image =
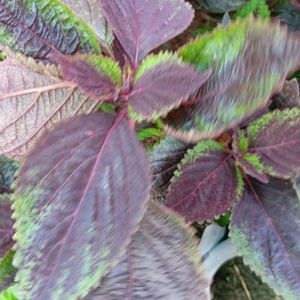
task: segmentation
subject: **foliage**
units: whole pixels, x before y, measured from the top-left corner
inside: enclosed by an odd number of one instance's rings
[[[191,5],[183,0],[81,0],[75,3],[67,0],[0,0],[0,39],[6,58],[0,64],[2,75],[0,86],[0,154],[18,160],[21,164],[14,185],[10,187],[17,165],[0,165],[1,185],[0,214],[0,291],[3,299],[87,299],[209,299],[207,289],[211,280],[202,269],[196,243],[185,220],[202,222],[216,218],[226,225],[229,215],[232,240],[248,262],[276,292],[291,300],[300,292],[300,245],[296,235],[300,232],[298,199],[290,180],[300,174],[300,108],[295,107],[297,102],[281,103],[279,109],[267,113],[271,97],[282,89],[287,77],[300,66],[300,38],[277,24],[252,17],[236,21],[199,37],[176,52],[160,51],[147,55],[185,30],[195,16]],[[157,190],[161,192],[165,203],[171,210],[152,201]],[[150,155],[150,162],[139,138],[148,149],[161,140]],[[280,213],[289,214],[289,223],[285,222]],[[164,129],[176,137],[165,136]],[[294,81],[293,92],[297,91]],[[276,252],[274,259],[269,255]]]
[[[247,3],[237,11],[235,17],[238,18],[244,18],[252,14],[257,15],[264,19],[266,19],[270,17],[270,11],[268,5],[267,5],[265,0],[251,0]]]

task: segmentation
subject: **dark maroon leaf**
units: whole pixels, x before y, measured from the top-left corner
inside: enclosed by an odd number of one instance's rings
[[[150,157],[150,163],[152,168],[153,178],[153,188],[161,188],[168,184],[173,174],[177,167],[177,164],[180,162],[187,150],[187,149],[191,147],[189,144],[183,142],[172,137],[167,136],[159,145],[155,147]]]
[[[210,283],[204,278],[201,272],[200,258],[196,244],[186,225],[182,219],[157,204],[151,203],[142,221],[139,229],[128,248],[121,261],[104,279],[100,287],[91,293],[85,300],[109,300],[122,299],[127,300],[131,299],[138,300],[146,299],[157,300],[184,300],[188,299],[195,300],[209,300],[209,295],[206,294],[206,290]]]
[[[197,221],[201,222],[206,220],[210,220],[217,216],[224,213],[235,204],[241,195],[243,186],[241,175],[239,171],[236,167],[232,158],[221,145],[213,141],[206,141],[200,143],[192,149],[188,151],[184,158],[179,166],[178,171],[174,173],[173,181],[170,187],[170,191],[167,196],[167,201],[166,205],[180,213],[190,221]]]
[[[184,60],[194,65],[202,71],[208,68],[213,68],[213,74],[205,84],[200,88],[195,100],[199,101],[194,106],[193,114],[188,116],[189,124],[181,136],[188,141],[197,141],[218,136],[224,131],[237,125],[246,118],[266,106],[271,96],[280,91],[287,76],[300,67],[300,40],[298,35],[290,33],[279,25],[253,18],[249,18],[244,20],[233,22],[225,28],[218,28],[213,32],[205,35],[181,49],[180,54]]]
[[[129,101],[131,110],[131,118],[141,121],[145,119],[149,121],[165,115],[170,111],[180,105],[182,101],[187,99],[192,94],[207,80],[211,73],[210,71],[201,74],[195,70],[193,66],[181,63],[180,59],[168,53],[162,53],[156,56],[151,56],[142,63],[141,68],[142,71],[138,70],[137,76],[131,97]]]
[[[96,100],[101,100],[101,96],[106,98],[106,100],[113,100],[114,95],[117,85],[121,83],[121,71],[116,63],[109,59],[103,56],[91,55],[81,55],[70,57],[60,55],[55,57],[56,60],[61,68],[64,78],[77,84],[82,91],[90,97]]]
[[[265,172],[275,177],[290,178],[300,174],[300,108],[295,108],[293,109],[286,109],[282,111],[278,110],[272,112],[265,115],[261,118],[254,122],[247,128],[248,144],[248,152],[259,156],[261,161],[264,166]]]
[[[92,36],[82,32],[89,31],[87,27],[76,29],[75,24],[83,26],[78,19],[58,3],[53,4],[49,1],[42,1],[0,0],[0,25],[2,29],[1,42],[15,49],[38,59],[48,59],[50,55],[57,52],[65,54],[73,54],[78,51],[88,51],[92,49],[89,39],[92,40]],[[87,43],[81,43],[81,36]],[[84,35],[82,37],[79,31]]]
[[[13,242],[12,237],[14,233],[13,226],[14,223],[12,219],[11,200],[8,194],[4,195],[0,195],[0,259],[5,256],[8,251],[10,250],[14,243]]]
[[[138,143],[135,133],[121,114],[116,117],[105,113],[96,113],[75,118],[61,125],[53,131],[43,136],[29,156],[20,171],[14,196],[14,216],[16,220],[16,238],[18,250],[16,256],[18,291],[23,299],[76,299],[86,296],[89,291],[99,283],[101,279],[118,260],[129,242],[131,236],[137,229],[137,225],[143,215],[148,196],[150,173],[144,148]]]
[[[15,161],[14,161],[2,156],[0,156],[0,194],[11,193],[12,191],[12,184],[14,180],[15,173],[19,167],[19,164]]]
[[[300,96],[299,85],[298,81],[295,77],[294,79],[287,81],[285,81],[282,89],[280,93],[274,96],[273,99],[272,108],[284,109],[285,108],[291,108],[296,106],[300,107]]]
[[[135,66],[151,51],[177,35],[186,29],[192,21],[194,13],[192,8],[188,3],[183,0],[101,0],[103,10],[114,32],[127,54],[131,61]]]
[[[232,240],[243,256],[246,263],[270,285],[277,293],[282,295],[286,299],[292,299],[297,300],[300,293],[300,242],[299,238],[300,232],[300,202],[290,182],[279,179],[271,178],[269,184],[266,185],[254,180],[248,181],[244,196],[234,209],[232,215],[230,234]]]

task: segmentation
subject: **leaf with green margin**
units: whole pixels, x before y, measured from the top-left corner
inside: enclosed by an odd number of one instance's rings
[[[111,28],[104,17],[101,8],[101,0],[59,0],[66,4],[76,15],[84,20],[93,30],[97,36],[101,41],[107,45],[110,45],[113,39],[113,34]]]
[[[169,127],[168,132],[176,136],[181,136],[188,141],[196,141],[217,136],[224,131],[235,126],[246,118],[266,105],[270,97],[281,89],[286,77],[300,66],[300,39],[296,34],[288,33],[285,27],[280,27],[279,24],[252,18],[233,22],[227,28],[218,28],[213,32],[207,34],[182,48],[179,53],[185,61],[193,64],[201,71],[212,68],[214,73],[200,89],[196,97],[199,103],[194,105],[193,115],[185,117],[188,128],[179,132]]]
[[[99,284],[101,279],[118,260],[130,241],[131,235],[135,233],[146,208],[150,184],[150,172],[145,151],[136,138],[136,134],[122,114],[116,116],[105,113],[96,113],[76,117],[62,124],[41,138],[19,171],[13,205],[14,212],[17,250],[14,263],[18,270],[16,277],[17,294],[23,299],[42,300],[46,299],[57,300],[66,299],[71,300],[85,297],[91,289]]]
[[[97,55],[83,54],[85,55],[67,56],[58,55],[53,58],[59,65],[62,71],[63,76],[65,80],[71,81],[77,85],[85,94],[94,99],[99,101],[101,97],[105,97],[109,100],[113,100],[116,93],[117,86],[120,86],[122,82],[122,77],[121,70],[117,63],[107,57]]]
[[[245,262],[267,283],[273,288],[275,292],[290,300],[297,300],[300,293],[300,242],[299,238],[300,232],[300,201],[292,186],[291,182],[280,179],[271,178],[269,183],[266,185],[254,180],[247,180],[247,185],[245,188],[245,193],[242,199],[233,210],[232,215],[229,234],[233,243],[237,247]]]
[[[125,299],[123,300],[132,299],[138,300],[145,299],[158,300],[163,299],[168,300],[174,299],[178,300],[195,299],[207,300],[211,298],[207,295],[206,290],[210,283],[204,276],[201,266],[197,243],[190,229],[181,217],[172,213],[163,206],[151,202],[140,225],[140,227],[118,265],[116,265],[104,279],[99,287],[83,300]]]
[[[264,172],[273,176],[283,178],[289,178],[300,175],[300,108],[292,108],[294,109],[277,110],[267,114],[250,124],[250,125],[247,129],[247,134],[249,142],[248,153],[257,155],[264,166]]]
[[[145,120],[150,121],[166,115],[170,111],[180,105],[182,101],[187,99],[192,94],[209,78],[211,71],[202,72],[200,73],[195,70],[193,66],[182,62],[181,58],[176,55],[167,52],[147,57],[142,63],[136,74],[134,81],[133,89],[129,99],[129,116],[136,121],[141,121]]]
[[[79,51],[84,52],[92,51],[99,52],[100,48],[96,37],[91,29],[79,18],[68,9],[67,6],[56,0],[27,0],[23,1],[17,0],[8,1],[2,0],[0,3],[0,43],[20,52],[38,59],[48,59],[54,53],[73,54]]]
[[[257,179],[263,183],[268,183],[269,179],[268,177],[264,172],[265,170],[265,166],[261,163],[260,158],[258,155],[251,153],[247,153],[242,156],[241,155],[235,156],[236,165],[244,171],[244,172],[252,177]]]
[[[14,244],[14,242],[12,238],[14,233],[13,225],[14,223],[13,218],[12,220],[11,198],[9,194],[3,194],[5,195],[0,195],[0,259],[6,255],[12,247]]]
[[[14,253],[13,251],[9,251],[6,255],[6,256],[1,259],[0,260],[0,295],[5,290],[12,284],[13,284],[15,275],[16,274],[16,270],[12,264],[14,255]]]
[[[243,191],[243,182],[240,171],[236,166],[232,157],[221,144],[214,141],[206,141],[198,143],[194,148],[189,150],[179,165],[168,191],[166,205],[181,214],[190,221],[195,221],[202,222],[208,220],[212,220],[213,218],[225,213],[229,209],[240,199]]]
[[[38,138],[43,134],[45,130],[66,119],[81,113],[88,113],[95,109],[97,105],[96,101],[91,100],[86,96],[82,95],[72,83],[64,81],[57,77],[57,69],[43,64],[38,64],[31,59],[19,55],[16,57],[8,58],[0,63],[1,73],[2,77],[0,83],[0,154],[20,160],[25,156],[27,152]]]

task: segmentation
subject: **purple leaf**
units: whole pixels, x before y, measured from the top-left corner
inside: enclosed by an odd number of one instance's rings
[[[85,21],[93,30],[99,39],[104,43],[109,45],[113,39],[113,34],[111,29],[104,17],[101,11],[100,5],[102,0],[76,0],[78,1],[70,0],[59,0],[66,4],[74,13]]]
[[[53,59],[58,62],[58,63],[61,68],[64,78],[75,83],[86,94],[90,97],[96,100],[101,100],[101,96],[113,100],[116,88],[116,85],[121,84],[121,71],[118,65],[110,59],[103,56],[91,55],[81,55],[70,57],[58,55]]]
[[[248,153],[259,155],[261,161],[265,167],[264,168],[266,173],[276,177],[285,178],[289,178],[300,175],[300,108],[295,108],[293,109],[286,109],[282,111],[277,110],[269,113],[251,124],[247,129],[247,134],[249,142]]]
[[[187,149],[191,147],[190,145],[175,139],[167,136],[159,145],[155,147],[150,157],[150,161],[152,169],[153,177],[153,188],[161,188],[167,185],[173,174],[176,169],[178,163],[180,162],[187,150]]]
[[[146,120],[150,121],[166,115],[171,110],[177,107],[200,87],[207,80],[211,73],[210,71],[201,74],[198,72],[190,65],[182,63],[180,59],[168,53],[162,53],[156,56],[149,56],[142,64],[137,74],[131,97],[129,101],[130,107],[130,114],[132,118],[138,121]]]
[[[57,70],[52,67],[36,64],[33,60],[18,56],[17,58],[9,58],[0,63],[2,78],[0,82],[0,155],[21,159],[32,145],[42,134],[46,129],[68,118],[81,113],[87,113],[91,111],[97,106],[97,102],[91,100],[87,97],[80,94],[74,85],[58,78]]]
[[[4,195],[1,195],[0,198],[0,260],[4,257],[9,250],[10,250],[14,243],[12,239],[13,233],[14,235],[13,225],[14,223],[12,219],[11,200],[8,194]]]
[[[235,166],[232,158],[220,144],[214,141],[206,141],[200,143],[191,150],[189,150],[179,166],[178,171],[174,173],[173,181],[170,187],[170,191],[167,196],[167,201],[166,205],[180,213],[190,221],[196,221],[200,222],[213,219],[215,217],[225,213],[229,209],[238,201],[243,189],[243,185],[241,175],[239,171]]]
[[[227,28],[218,28],[213,32],[205,35],[180,50],[180,54],[184,60],[194,65],[202,71],[212,67],[213,73],[209,79],[200,89],[196,97],[199,103],[194,105],[194,113],[186,118],[188,126],[181,135],[188,141],[197,141],[218,136],[222,132],[235,126],[255,112],[264,108],[272,95],[280,91],[287,75],[300,68],[300,41],[299,36],[287,32],[286,28],[260,19],[249,18],[244,20],[231,23]]]
[[[264,167],[263,166],[259,160],[259,157],[255,156],[253,157],[255,158],[250,158],[246,156],[245,158],[240,156],[236,156],[235,159],[236,163],[244,172],[252,177],[257,179],[261,182],[264,183],[268,183],[269,179],[267,175],[265,174],[264,173],[264,169],[261,170],[260,166]],[[259,164],[259,168],[254,164],[252,163],[252,159],[253,160]],[[247,157],[248,159],[248,160],[246,159]]]
[[[194,15],[192,7],[186,2],[182,0],[101,0],[103,10],[114,32],[127,54],[133,65],[137,66],[138,62],[141,60],[151,51],[182,32],[188,27],[192,20]]]
[[[123,299],[126,300],[133,299],[137,300],[148,299],[154,300],[167,299],[185,300],[191,299],[207,300],[211,298],[204,292],[210,283],[205,279],[201,273],[200,258],[198,254],[197,245],[183,220],[162,207],[152,202],[141,222],[138,232],[134,235],[133,240],[129,246],[120,263],[115,267],[111,271],[104,279],[99,287],[88,296],[85,300]]]
[[[49,59],[49,55],[56,53],[62,53],[68,55],[78,52],[86,52],[92,50],[98,51],[99,47],[91,30],[78,18],[63,6],[57,2],[54,4],[48,0],[40,1],[0,0],[0,25],[4,34],[0,42],[29,56],[39,59]]]
[[[16,220],[16,240],[18,249],[15,260],[18,268],[16,279],[21,298],[41,300],[48,299],[76,299],[86,296],[91,289],[100,283],[101,278],[109,271],[110,266],[116,264],[130,240],[131,235],[137,230],[137,225],[143,216],[148,198],[150,175],[146,154],[142,146],[138,143],[135,133],[121,114],[116,117],[105,113],[97,113],[84,116],[79,116],[61,125],[53,131],[43,136],[33,150],[20,170],[14,195],[14,216]]]
[[[300,202],[290,182],[272,178],[267,186],[254,180],[248,181],[244,196],[232,212],[232,216],[230,234],[232,240],[243,256],[245,261],[267,283],[279,294],[280,294],[286,299],[298,299],[300,292],[300,242],[299,238],[300,232]]]

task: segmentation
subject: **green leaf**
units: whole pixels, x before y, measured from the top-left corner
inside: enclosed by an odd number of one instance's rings
[[[0,294],[0,300],[20,300],[14,295],[13,290],[12,288],[10,288],[6,289],[3,293]]]
[[[14,278],[16,273],[16,269],[13,267],[12,263],[14,255],[14,253],[13,251],[9,251],[6,255],[5,257],[0,260],[0,293],[6,289],[14,282]]]
[[[146,128],[139,131],[138,134],[138,138],[140,141],[144,141],[150,138],[155,137],[161,137],[162,135],[162,131],[159,129],[152,127],[148,128]]]

